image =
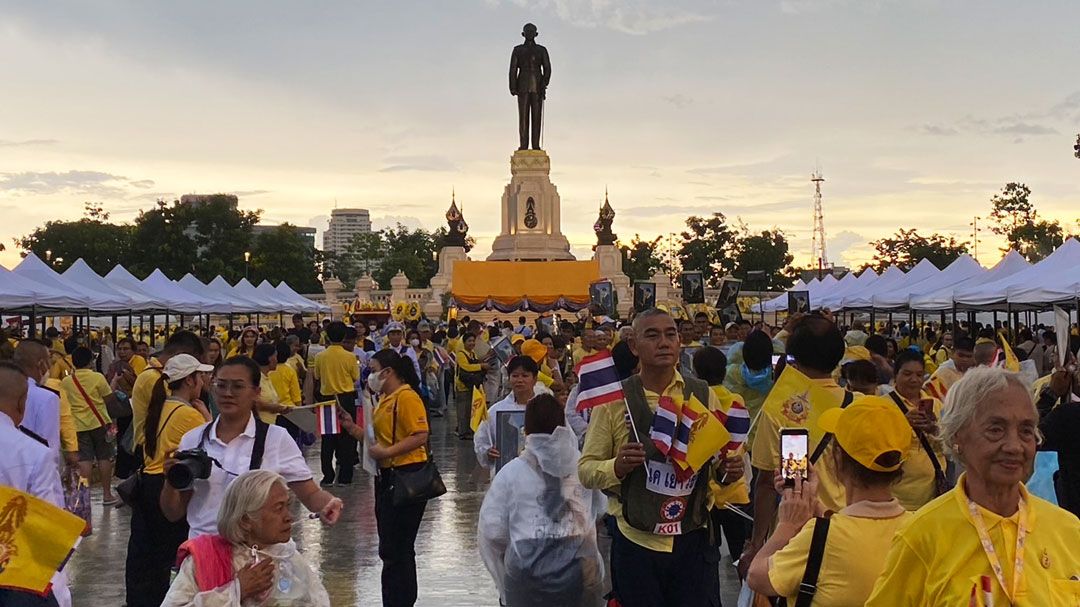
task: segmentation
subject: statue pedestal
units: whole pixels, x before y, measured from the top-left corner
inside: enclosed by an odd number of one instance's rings
[[[488,261],[547,260],[574,260],[567,238],[561,233],[560,222],[561,216],[559,195],[555,186],[550,180],[550,159],[545,151],[539,150],[518,150],[511,157],[511,181],[505,188],[501,203],[502,221],[501,233],[494,241]]]
[[[448,246],[441,249],[438,256],[439,267],[437,273],[430,281],[432,298],[424,304],[424,314],[429,318],[440,318],[443,314],[442,296],[451,290],[451,284],[454,262],[466,260],[467,255],[463,246]]]
[[[633,293],[631,281],[622,271],[622,252],[614,245],[596,245],[594,255],[594,259],[598,261],[600,277],[611,281],[614,290],[617,295],[617,301],[616,308],[619,315],[623,319],[628,318],[633,306]]]

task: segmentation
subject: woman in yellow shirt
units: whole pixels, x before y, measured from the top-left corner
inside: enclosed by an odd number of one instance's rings
[[[730,557],[733,562],[738,560],[742,552],[751,527],[747,511],[750,503],[749,487],[746,477],[717,479],[709,481],[713,499],[713,508],[710,512],[711,522],[715,529],[722,530],[727,543]],[[727,413],[736,401],[744,405],[742,397],[728,390],[723,384],[726,375],[727,359],[724,353],[716,347],[707,346],[698,349],[693,355],[692,362],[694,373],[698,378],[708,383],[711,389],[717,396],[722,412]],[[742,514],[731,509],[736,507]],[[745,461],[747,470],[750,465]]]
[[[955,488],[924,506],[894,538],[882,577],[878,580],[866,607],[929,607],[960,605],[1034,607],[1080,605],[1080,521],[1074,515],[1028,493],[1024,484],[1032,467],[1039,439],[1037,410],[1021,376],[999,368],[977,367],[968,370],[948,391],[940,422],[941,441],[949,453],[966,467]]]
[[[474,351],[477,339],[476,335],[470,333],[463,336],[463,348],[455,354],[457,371],[455,379],[455,406],[457,410],[457,434],[460,439],[467,440],[474,436],[471,427],[472,391],[476,384],[464,381],[462,372],[473,374],[489,371],[490,367],[488,363],[479,361]]]
[[[796,479],[787,485],[778,473],[774,481],[777,492],[782,495],[776,527],[769,539],[755,556],[749,568],[748,583],[756,593],[786,597],[787,605],[797,605],[800,598],[815,607],[862,607],[885,567],[885,554],[896,530],[912,517],[892,494],[892,486],[901,475],[903,459],[909,452],[912,435],[908,422],[889,398],[871,396],[858,398],[845,408],[836,407],[820,415],[818,422],[821,428],[833,435],[834,448],[829,451],[835,476],[844,484],[847,506],[830,518],[810,518],[825,512],[817,497],[817,473],[810,467],[808,480]],[[814,583],[810,555],[816,542],[822,548]]]
[[[913,440],[910,453],[906,456],[901,479],[894,488],[894,493],[907,510],[916,511],[937,496],[939,484],[938,471],[942,471],[939,480],[944,481],[944,471],[947,463],[941,450],[937,435],[937,420],[943,404],[922,389],[925,376],[925,361],[922,354],[913,350],[903,350],[897,355],[894,365],[894,390],[889,397],[904,414],[912,428]],[[932,450],[932,455],[928,453],[919,437],[920,433]]]
[[[284,362],[277,362],[275,367],[267,374],[278,396],[279,402],[283,407],[295,407],[303,404],[298,374],[292,366]],[[277,425],[284,427],[299,445],[301,429],[284,416],[278,416]],[[282,339],[276,345],[276,361],[286,360],[291,354],[290,346]]]
[[[427,503],[398,506],[393,503],[393,488],[398,472],[417,470],[428,460],[428,445],[429,428],[426,409],[418,392],[419,382],[412,360],[385,348],[373,355],[369,362],[368,388],[381,397],[373,413],[374,444],[366,445],[368,452],[378,462],[379,472],[375,482],[375,511],[379,541],[379,557],[383,561],[382,582],[383,605],[412,606],[417,598],[416,562],[414,544]],[[348,415],[342,415],[343,428],[358,439],[363,440],[363,431],[355,425]]]
[[[229,353],[227,357],[231,358],[235,356],[244,356],[253,357],[259,334],[255,327],[250,326],[243,329],[241,335],[233,349]]]
[[[205,380],[205,374],[213,370],[212,366],[203,364],[190,354],[177,354],[168,360],[153,388],[149,403],[143,438],[144,460],[138,489],[135,494],[132,509],[125,576],[127,605],[134,607],[160,605],[168,591],[171,571],[179,545],[188,538],[188,523],[183,519],[175,523],[167,520],[161,510],[159,497],[165,482],[163,464],[176,450],[185,433],[211,420],[210,412],[199,399]],[[166,385],[170,393],[166,397]]]

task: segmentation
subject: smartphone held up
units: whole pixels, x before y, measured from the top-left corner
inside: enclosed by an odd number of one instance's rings
[[[780,432],[781,473],[785,486],[794,487],[796,479],[804,480],[808,477],[809,454],[809,441],[808,430],[804,428],[783,428]]]

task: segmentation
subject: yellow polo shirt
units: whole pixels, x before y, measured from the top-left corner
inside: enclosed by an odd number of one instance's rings
[[[936,488],[934,467],[913,428],[912,431],[912,442],[902,467],[902,474],[898,482],[892,486],[892,493],[908,511],[915,511],[934,499]],[[935,437],[928,435],[928,439],[943,470],[945,470],[947,462]],[[940,400],[934,399],[933,412],[940,419],[942,404]],[[905,405],[910,409],[916,409],[918,405],[905,399]],[[922,398],[932,398],[925,391]]]
[[[751,465],[771,475],[779,466],[780,461],[779,444],[779,432],[784,427],[800,427],[800,425],[788,419],[772,414],[764,408],[758,418],[757,429],[751,447]],[[819,478],[819,498],[827,509],[838,512],[846,506],[846,499],[844,486],[834,475],[833,467],[829,463],[835,442],[832,442],[815,464],[815,469]],[[810,403],[811,406],[821,406],[823,411],[841,405],[846,391],[829,378],[808,380],[825,389],[832,398],[828,403]],[[813,453],[817,445],[811,440],[809,454]]]
[[[972,592],[983,576],[990,576],[994,605],[1010,605],[989,564],[970,514],[962,474],[956,488],[932,501],[914,514],[906,525],[894,536],[882,576],[878,580],[865,607],[915,607],[944,605],[967,605]],[[1025,544],[1023,576],[1014,605],[1018,607],[1063,607],[1080,604],[1080,520],[1070,513],[1028,493],[1021,483],[1020,490],[1027,502],[1028,528]],[[1002,517],[979,507],[989,535],[1002,566],[1007,584],[1011,587],[1019,516]]]
[[[140,374],[144,370],[147,368],[148,364],[146,360],[140,355],[134,354],[128,362],[131,367],[136,375]]]
[[[138,375],[133,386],[130,398],[132,409],[132,427],[135,445],[143,444],[144,426],[154,385],[161,376],[160,364],[157,365],[149,365],[147,369]],[[165,386],[166,394],[170,393],[167,383]]]
[[[260,379],[260,399],[264,402],[272,404],[282,404],[281,399],[271,378],[266,373],[262,373]],[[256,413],[262,421],[270,425],[275,425],[278,416],[277,413],[257,409]]]
[[[816,607],[862,607],[885,567],[885,559],[896,530],[913,516],[895,499],[889,502],[859,502],[845,508],[831,518],[814,599],[810,605]],[[786,545],[770,557],[768,572],[770,584],[782,596],[787,597],[788,605],[795,605],[799,587],[804,575],[816,520],[812,518]]]
[[[64,452],[78,452],[78,447],[77,433],[73,414],[71,411],[70,401],[61,386],[61,381],[53,378],[45,378],[44,383],[44,387],[48,388],[59,395],[60,403],[60,429],[62,448]]]
[[[61,388],[70,403],[71,411],[77,432],[89,431],[101,427],[102,423],[98,419],[91,408],[91,403],[106,425],[112,421],[107,410],[104,399],[113,392],[104,376],[91,369],[85,368],[75,370],[74,374],[66,377],[61,381]],[[87,396],[86,399],[75,384],[76,378]],[[92,402],[87,402],[87,397]]]
[[[622,515],[622,504],[618,496],[621,490],[621,480],[615,475],[615,457],[620,447],[630,441],[630,430],[625,420],[627,406],[623,399],[593,408],[578,468],[579,478],[583,485],[589,488],[602,490],[610,496],[608,500],[608,513],[615,517],[620,531],[626,538],[644,548],[658,552],[672,552],[673,537],[655,534],[634,528],[625,521]],[[676,371],[671,382],[664,390],[664,394],[681,401],[684,383],[682,376]],[[655,411],[661,395],[645,389],[645,397],[650,410]],[[708,407],[711,411],[722,408],[715,393],[710,391]],[[640,442],[649,441],[648,428],[637,428]],[[708,494],[707,507],[712,508],[712,492]]]
[[[345,351],[340,344],[333,344],[317,355],[313,367],[315,378],[321,381],[320,391],[323,396],[331,396],[341,393],[355,392],[355,382],[360,378],[359,363],[354,353]]]
[[[278,396],[280,404],[288,406],[298,406],[302,404],[302,398],[300,389],[298,376],[295,370],[289,364],[279,364],[274,370],[269,372],[268,375]]]
[[[171,398],[167,398],[163,406],[162,414],[158,424],[158,439],[154,457],[144,457],[145,473],[150,474],[163,474],[163,464],[168,455],[177,449],[181,439],[187,432],[207,422],[198,411],[185,402]],[[144,437],[140,435],[140,441],[145,441]]]
[[[481,371],[481,364],[477,362],[474,355],[463,349],[455,353],[456,364],[458,372],[462,371],[471,372]],[[467,392],[471,388],[461,381],[459,373],[455,373],[455,390],[459,392]]]
[[[426,409],[419,395],[410,386],[404,385],[391,394],[382,396],[373,413],[373,424],[376,443],[386,446],[395,444],[414,434],[429,431]],[[394,467],[427,461],[427,452],[423,445],[409,452],[392,458],[379,460],[377,465],[381,468]],[[392,434],[395,430],[394,423],[396,413],[396,433]]]

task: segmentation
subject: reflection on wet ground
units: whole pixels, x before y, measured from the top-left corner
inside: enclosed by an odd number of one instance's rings
[[[488,474],[477,466],[471,442],[459,441],[453,433],[453,423],[441,418],[433,420],[432,448],[449,493],[429,503],[417,541],[419,606],[498,606],[498,597],[493,581],[481,561],[476,546],[476,525]],[[317,521],[306,520],[296,527],[294,538],[313,566],[320,571],[334,606],[373,605],[381,604],[380,577],[381,566],[377,552],[378,541],[374,516],[372,478],[359,469],[353,486],[330,489],[346,503],[341,522],[330,528]],[[130,512],[127,508],[102,510],[99,491],[95,497],[94,534],[84,540],[68,568],[75,606],[121,606],[124,600],[124,569]],[[724,546],[721,575],[723,605],[735,606],[738,585]],[[319,457],[317,446],[305,453],[318,481]],[[601,550],[606,553],[609,542],[601,540]],[[296,503],[297,512],[305,510]]]

